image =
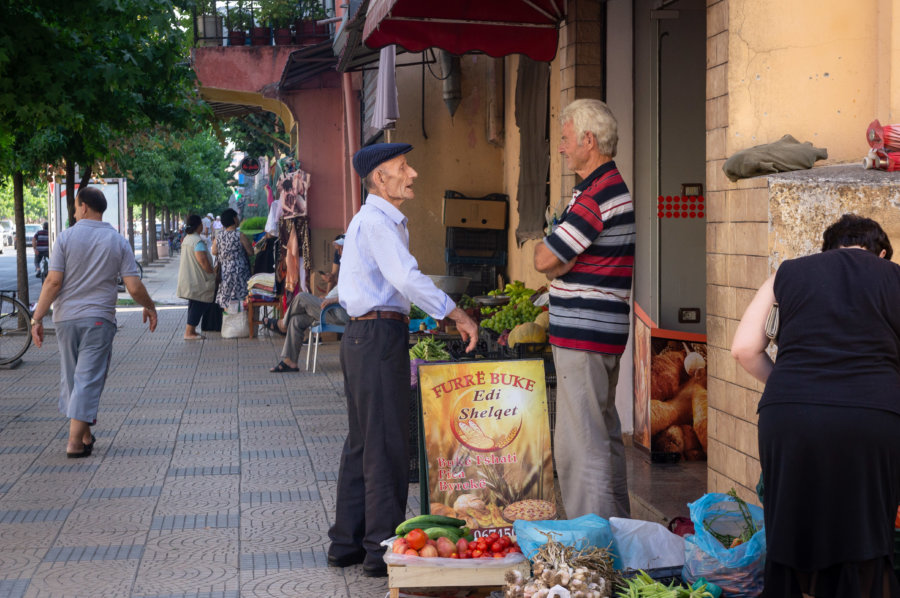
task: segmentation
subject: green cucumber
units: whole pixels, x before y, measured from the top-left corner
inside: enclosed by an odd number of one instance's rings
[[[432,540],[436,540],[440,537],[444,537],[456,543],[462,536],[460,528],[456,527],[442,526],[433,526],[424,530],[425,534]]]
[[[438,515],[419,515],[403,522],[396,528],[395,532],[398,536],[402,536],[406,534],[410,531],[417,528],[423,529],[436,526],[460,527],[466,524],[464,520]]]

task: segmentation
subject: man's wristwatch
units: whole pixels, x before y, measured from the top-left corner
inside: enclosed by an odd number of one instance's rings
[[[32,318],[31,321],[31,326],[40,325],[42,325],[42,318],[41,320],[37,320],[34,318]]]

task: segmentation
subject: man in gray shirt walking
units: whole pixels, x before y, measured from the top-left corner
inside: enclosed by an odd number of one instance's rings
[[[100,397],[106,380],[116,328],[117,277],[120,275],[131,297],[143,307],[143,322],[149,322],[150,332],[155,330],[158,321],[155,306],[140,279],[134,256],[126,240],[109,224],[101,220],[107,205],[106,198],[97,187],[85,187],[76,195],[75,206],[76,224],[58,235],[48,274],[32,318],[32,335],[37,348],[42,346],[44,335],[42,321],[54,302],[53,316],[61,361],[59,410],[70,419],[67,453],[68,458],[82,458],[91,455],[95,439],[90,430],[96,419]]]

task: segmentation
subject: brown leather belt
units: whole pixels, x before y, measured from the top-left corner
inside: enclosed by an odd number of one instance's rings
[[[379,310],[375,311],[371,311],[359,317],[350,317],[351,321],[382,319],[386,319],[402,321],[406,324],[409,324],[409,317],[398,312],[392,311],[382,311]]]

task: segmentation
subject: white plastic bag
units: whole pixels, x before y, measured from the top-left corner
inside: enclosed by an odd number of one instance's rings
[[[685,559],[685,544],[683,538],[671,532],[665,527],[657,523],[646,521],[611,517],[609,522],[624,569],[642,570],[672,567],[683,567]]]
[[[244,338],[249,337],[249,324],[247,314],[242,312],[230,313],[223,314],[222,321],[221,334],[222,338]]]

